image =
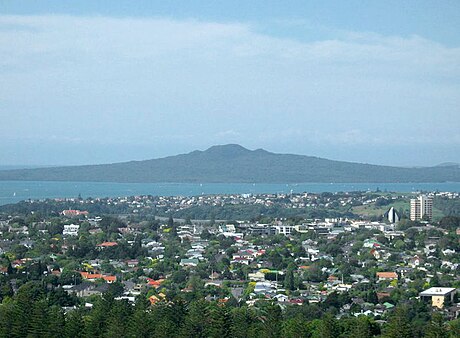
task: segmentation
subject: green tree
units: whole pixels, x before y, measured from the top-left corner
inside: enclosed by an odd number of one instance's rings
[[[449,337],[449,333],[448,328],[442,314],[435,312],[432,315],[431,320],[428,324],[425,331],[425,337],[428,338],[447,338]]]
[[[295,284],[294,273],[295,265],[291,263],[288,266],[287,271],[285,277],[284,283],[284,287],[288,290],[294,290],[295,288]]]
[[[450,334],[450,338],[456,338],[460,337],[460,318],[451,321],[448,323],[448,327]]]
[[[135,307],[128,324],[127,332],[127,336],[131,338],[146,338],[151,336],[154,331],[152,317],[147,311],[147,305],[139,299],[136,303]]]
[[[395,308],[394,312],[391,315],[387,324],[384,328],[384,333],[383,338],[411,338],[413,337],[412,333],[412,329],[408,314],[408,309],[404,306],[400,306]]]
[[[0,306],[0,337],[7,337],[12,336],[13,330],[13,324],[15,313],[16,313],[15,304],[12,300],[7,300],[9,301],[3,301],[3,302]]]
[[[82,312],[81,310],[77,309],[66,314],[66,318],[65,322],[64,333],[65,337],[70,338],[79,338],[83,337],[84,328],[84,324]]]
[[[52,306],[48,308],[47,315],[47,320],[46,337],[63,337],[65,332],[65,320],[63,312],[60,306]]]
[[[231,326],[230,328],[231,336],[235,338],[243,338],[247,337],[250,330],[251,324],[255,322],[256,320],[252,311],[246,307],[240,308],[235,308],[231,310]]]
[[[121,301],[115,301],[108,316],[107,321],[107,326],[105,336],[109,338],[110,337],[123,337],[127,336],[127,329],[129,320],[132,311],[132,307],[127,301],[123,300]]]
[[[263,308],[261,317],[262,325],[262,330],[261,335],[265,337],[280,337],[282,325],[282,317],[281,308],[277,305],[269,304]]]
[[[230,337],[230,319],[229,315],[228,310],[225,306],[220,306],[215,303],[211,303],[208,307],[208,322],[206,330],[206,337],[215,338],[221,338]]]
[[[365,316],[360,316],[353,321],[353,326],[350,332],[350,337],[357,338],[370,338],[374,336],[373,327],[369,318]]]
[[[192,301],[189,305],[188,312],[185,318],[184,326],[181,331],[181,337],[206,337],[206,326],[208,323],[209,318],[208,315],[208,304],[203,300],[198,300],[196,301]]]
[[[293,318],[290,318],[283,321],[282,333],[282,337],[291,338],[308,338],[312,335],[306,321],[300,315]]]
[[[29,326],[28,327],[28,337],[46,337],[47,329],[48,310],[47,312],[48,305],[46,300],[40,300],[32,303],[32,309],[30,317],[28,319]]]
[[[338,322],[331,314],[327,314],[323,316],[323,317],[319,322],[319,324],[313,334],[313,338],[334,338],[339,337],[340,333],[340,329],[338,323]]]

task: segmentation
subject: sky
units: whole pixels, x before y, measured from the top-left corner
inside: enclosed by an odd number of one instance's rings
[[[217,144],[237,143],[250,149],[262,148],[273,152],[302,154],[349,161],[400,166],[429,166],[447,162],[460,162],[460,1],[389,0],[335,1],[86,1],[40,1],[2,0],[0,4],[0,165],[63,165],[107,163],[156,158],[205,149]]]

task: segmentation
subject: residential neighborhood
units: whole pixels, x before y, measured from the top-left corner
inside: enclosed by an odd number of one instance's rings
[[[263,309],[268,306],[275,306],[286,316],[300,312],[310,313],[309,320],[320,319],[327,315],[336,320],[366,317],[373,328],[383,333],[396,312],[403,307],[421,307],[427,318],[438,313],[447,322],[457,320],[460,310],[457,290],[460,286],[460,217],[447,216],[434,221],[432,214],[419,221],[412,221],[402,206],[400,214],[392,205],[401,205],[402,196],[381,197],[377,194],[362,193],[351,196],[341,194],[326,197],[314,194],[290,195],[170,197],[166,198],[146,196],[111,199],[29,201],[2,208],[0,221],[1,285],[3,304],[9,299],[17,299],[26,289],[35,288],[38,292],[48,294],[67,316],[76,311],[83,315],[110,294],[114,300],[135,306],[141,300],[146,301],[148,307],[157,307],[182,301],[189,302],[203,301],[230,308],[243,306],[249,309]],[[374,207],[384,205],[382,215],[347,217],[346,213],[324,218],[280,217],[263,216],[238,220],[203,220],[174,218],[174,213],[194,207],[221,206],[227,203],[241,207],[261,204],[276,209],[280,203],[284,208],[297,209],[320,205],[335,212],[345,205]],[[459,194],[428,193],[429,198],[442,198],[451,203],[460,203]],[[169,217],[146,213],[159,206],[169,213]],[[123,205],[122,212],[96,212],[86,206],[96,206],[101,210],[119,209]],[[73,209],[58,209],[71,204]],[[0,311],[7,311],[5,305],[0,305]],[[48,212],[41,211],[46,204]]]

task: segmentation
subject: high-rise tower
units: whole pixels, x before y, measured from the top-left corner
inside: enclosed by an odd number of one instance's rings
[[[428,197],[424,195],[422,195],[418,197],[418,198],[410,200],[410,219],[413,221],[419,221],[423,219],[432,220],[432,210],[433,202],[432,198]]]

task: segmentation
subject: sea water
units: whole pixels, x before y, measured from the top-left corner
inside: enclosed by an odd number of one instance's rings
[[[94,197],[116,197],[144,195],[173,196],[177,195],[188,196],[214,194],[248,194],[271,193],[336,192],[369,191],[408,192],[433,191],[460,192],[460,182],[436,183],[309,183],[287,184],[245,183],[121,183],[99,182],[67,182],[45,181],[0,181],[0,205],[15,203],[21,200],[55,198],[75,198],[79,196],[83,198]]]

